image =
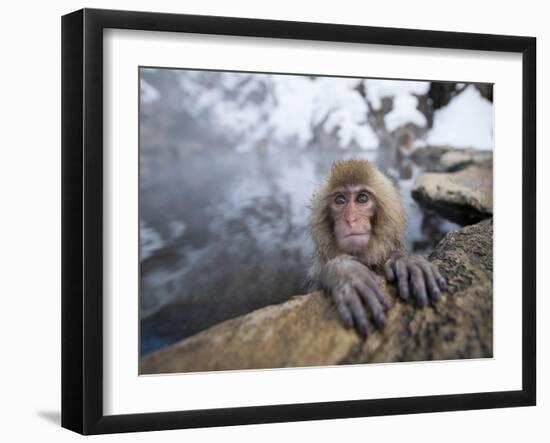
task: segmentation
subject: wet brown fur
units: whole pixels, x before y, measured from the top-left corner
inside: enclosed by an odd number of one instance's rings
[[[399,195],[393,183],[368,160],[360,159],[334,161],[329,175],[313,196],[311,202],[310,227],[316,250],[316,261],[310,277],[316,281],[321,267],[329,260],[341,254],[337,247],[333,231],[333,224],[327,199],[334,190],[348,186],[359,185],[368,186],[372,191],[376,204],[376,213],[372,222],[372,231],[367,250],[358,259],[368,266],[375,268],[381,267],[392,254],[401,251],[403,246],[403,236],[405,228],[405,218]]]

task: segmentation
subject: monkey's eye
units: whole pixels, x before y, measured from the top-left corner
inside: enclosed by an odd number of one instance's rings
[[[344,195],[340,194],[339,194],[335,196],[334,201],[336,204],[341,205],[346,203],[346,199]]]
[[[369,195],[365,192],[360,192],[357,196],[356,198],[356,202],[362,204],[363,204],[367,203],[369,199]]]

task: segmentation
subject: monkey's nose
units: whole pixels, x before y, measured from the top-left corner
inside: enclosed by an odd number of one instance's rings
[[[354,224],[358,221],[357,213],[352,209],[354,208],[350,208],[345,212],[344,217],[345,220],[350,226]]]
[[[349,226],[352,227],[357,223],[357,217],[353,216],[349,217],[346,217],[345,219]]]

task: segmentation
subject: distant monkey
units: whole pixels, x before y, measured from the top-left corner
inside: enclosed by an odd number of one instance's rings
[[[400,298],[407,300],[412,292],[420,306],[425,306],[430,298],[436,300],[445,288],[446,282],[436,267],[421,256],[410,256],[405,254],[403,243],[405,219],[398,192],[390,180],[368,161],[360,159],[334,161],[329,175],[313,197],[311,206],[310,227],[316,249],[316,259],[310,276],[315,283],[327,291],[333,299],[343,323],[348,327],[355,326],[362,335],[366,336],[368,332],[368,311],[379,328],[385,324],[387,310],[391,307],[380,288],[380,274],[384,274],[389,281],[396,281]]]

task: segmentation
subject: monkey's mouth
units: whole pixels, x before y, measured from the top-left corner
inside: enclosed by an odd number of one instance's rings
[[[355,255],[360,254],[367,247],[370,240],[369,234],[364,232],[357,232],[353,233],[349,233],[343,236],[339,237],[337,241],[339,249],[343,252],[348,254]]]

